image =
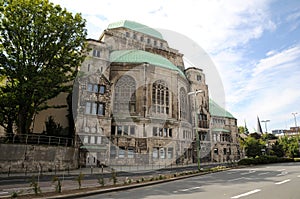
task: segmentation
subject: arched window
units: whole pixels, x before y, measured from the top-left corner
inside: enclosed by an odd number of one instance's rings
[[[169,90],[165,82],[160,80],[159,80],[152,84],[152,112],[155,113],[165,114],[169,114],[169,107],[170,101],[169,96],[170,98]]]
[[[187,107],[188,109],[187,102],[187,94],[184,88],[181,88],[180,91],[180,95],[179,93],[180,99],[180,118],[187,119],[188,119],[187,114],[188,112]]]
[[[136,110],[136,92],[135,94],[136,88],[136,83],[134,79],[132,77],[125,75],[120,78],[117,82],[115,86],[114,97],[114,113],[128,113],[135,112]]]

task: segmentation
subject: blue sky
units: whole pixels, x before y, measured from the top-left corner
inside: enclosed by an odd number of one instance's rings
[[[142,1],[136,0],[103,0],[99,1],[89,0],[51,0],[54,4],[58,4],[73,12],[80,12],[87,21],[88,37],[97,39],[109,23],[125,19],[139,22],[154,28],[160,28],[174,31],[184,35],[191,39],[204,49],[213,62],[220,76],[224,86],[226,109],[238,119],[238,125],[244,125],[245,120],[250,131],[254,131],[256,127],[256,119],[258,115],[261,120],[271,120],[268,124],[268,130],[275,129],[285,129],[295,125],[292,112],[298,112],[297,120],[300,125],[300,0],[248,0],[244,1],[230,0],[146,0]],[[208,87],[214,79],[207,79]]]

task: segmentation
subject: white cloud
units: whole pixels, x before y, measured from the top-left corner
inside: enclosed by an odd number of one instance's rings
[[[256,126],[256,115],[273,120],[270,124],[277,128],[283,128],[285,121],[289,121],[291,116],[290,113],[295,111],[300,110],[300,103],[299,105],[300,97],[300,83],[298,85],[300,73],[299,67],[300,59],[300,46],[294,46],[277,53],[273,52],[270,56],[260,60],[255,66],[252,72],[253,75],[249,78],[245,77],[243,82],[241,83],[241,87],[237,88],[232,94],[237,99],[235,108],[235,113],[242,123],[244,118],[248,118],[252,126]],[[237,73],[232,76],[238,75]]]
[[[96,35],[93,25],[96,17],[105,22],[98,25],[100,29],[104,30],[110,22],[126,19],[137,21],[155,28],[161,28],[176,31],[186,35],[200,44],[203,48],[209,52],[213,52],[246,43],[251,39],[260,37],[263,31],[274,29],[274,24],[269,20],[268,13],[268,6],[269,0],[262,0],[242,1],[230,0],[226,1],[210,0],[201,1],[189,0],[184,1],[178,0],[169,0],[163,1],[155,0],[151,0],[141,2],[137,0],[129,0],[125,1],[119,0],[106,1],[80,0],[51,0],[52,2],[60,4],[73,12],[81,12],[83,16],[87,16],[88,22],[88,33],[90,37]],[[105,17],[105,20],[100,18]]]

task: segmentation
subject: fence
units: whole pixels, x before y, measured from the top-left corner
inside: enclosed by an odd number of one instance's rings
[[[50,136],[34,134],[27,134],[25,135],[14,135],[14,136],[10,138],[8,137],[2,138],[0,139],[0,143],[4,143],[9,144],[7,143],[16,144],[24,144],[43,145],[47,145],[66,146],[72,146],[74,145],[74,141],[72,138],[62,137]]]

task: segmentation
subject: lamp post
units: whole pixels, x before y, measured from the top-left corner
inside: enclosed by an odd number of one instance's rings
[[[266,140],[267,144],[266,142],[266,150],[267,148],[266,154],[269,155],[269,147],[268,134],[267,127],[267,123],[271,121],[269,120],[264,120],[260,121],[265,123],[266,135],[267,135]]]
[[[205,92],[202,90],[198,90],[190,92],[189,91],[188,95],[194,95],[194,107],[195,105],[194,112],[195,128],[196,139],[196,143],[197,157],[198,169],[200,172],[200,152],[199,147],[200,149],[200,143],[198,131],[197,132],[198,126],[197,121],[196,102],[196,96],[198,93]]]
[[[297,112],[293,112],[292,114],[294,117],[295,125],[296,129],[296,133],[298,133],[297,121],[296,116],[298,113]]]
[[[261,122],[265,123],[266,134],[268,132],[267,129],[267,122],[270,122],[270,120],[262,120]]]

